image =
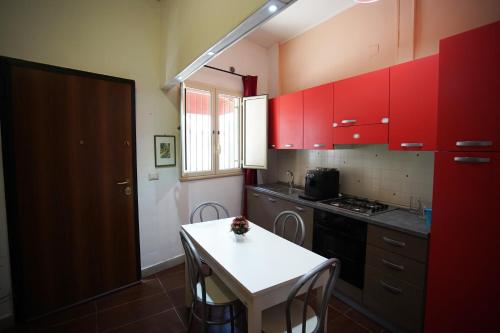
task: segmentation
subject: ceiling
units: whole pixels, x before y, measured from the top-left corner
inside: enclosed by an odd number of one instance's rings
[[[356,4],[354,0],[298,0],[277,15],[249,34],[246,38],[251,41],[266,48],[268,48],[276,43],[284,42],[306,31]]]

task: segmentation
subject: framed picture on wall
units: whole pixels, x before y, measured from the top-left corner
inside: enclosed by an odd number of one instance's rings
[[[155,167],[171,167],[176,165],[176,151],[175,136],[167,135],[154,135],[155,157]]]

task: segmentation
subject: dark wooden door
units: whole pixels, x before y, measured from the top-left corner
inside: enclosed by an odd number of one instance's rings
[[[134,81],[4,59],[2,64],[2,129],[8,222],[16,315],[22,319],[33,318],[136,282],[140,277],[139,249],[138,245],[134,121]]]

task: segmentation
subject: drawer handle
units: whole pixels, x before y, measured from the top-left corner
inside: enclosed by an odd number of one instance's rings
[[[304,209],[298,206],[296,206],[295,209],[300,212],[303,212],[304,210]]]
[[[270,198],[269,196],[268,200],[271,202],[276,202],[276,199]]]
[[[254,193],[251,194],[255,197],[259,197],[261,195]]]
[[[422,143],[401,143],[401,147],[406,148],[420,148],[424,146],[424,144]]]
[[[389,284],[383,280],[379,280],[380,284],[387,290],[394,294],[400,294],[404,291],[401,288],[395,287]]]
[[[285,144],[284,146],[287,148],[289,148],[293,147],[293,144]]]
[[[317,144],[319,143],[315,144],[314,145],[313,144],[314,148],[318,148],[325,147],[325,144]]]
[[[271,147],[274,148],[277,146],[274,144],[272,144]]]
[[[353,124],[357,122],[357,120],[353,119],[345,119],[347,120],[342,120],[341,123],[344,124]]]
[[[391,262],[385,259],[382,259],[382,263],[388,267],[395,270],[399,271],[403,271],[404,270],[404,266],[403,265],[399,265]]]
[[[461,147],[486,147],[491,146],[493,145],[492,141],[457,141],[456,144],[456,146]]]
[[[454,161],[456,162],[463,163],[488,163],[490,162],[490,158],[472,157],[454,157]]]
[[[394,240],[390,238],[384,236],[383,239],[383,241],[393,246],[398,247],[405,247],[406,245],[406,243],[401,241]]]

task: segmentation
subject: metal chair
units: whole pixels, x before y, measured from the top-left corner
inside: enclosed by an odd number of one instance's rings
[[[196,213],[199,212],[199,217],[200,221],[198,222],[204,222],[203,215],[204,210],[208,207],[210,207],[214,209],[216,213],[217,219],[223,218],[227,218],[229,217],[229,213],[227,209],[223,206],[220,204],[216,202],[204,202],[196,207],[192,212],[190,216],[190,224],[191,224],[195,223],[194,218]]]
[[[208,325],[223,325],[229,323],[231,324],[231,333],[234,333],[235,324],[235,320],[243,311],[244,308],[242,304],[238,313],[235,313],[235,307],[241,303],[238,299],[224,284],[215,274],[206,275],[202,267],[202,263],[199,254],[190,239],[182,229],[180,233],[181,242],[185,252],[185,256],[188,270],[188,280],[192,295],[192,300],[188,324],[188,332],[190,332],[193,318],[194,317],[203,324],[203,332],[207,332]],[[229,319],[213,320],[211,308],[215,306],[224,307],[229,307]]]
[[[305,237],[305,228],[304,223],[300,215],[293,211],[282,211],[275,219],[273,225],[273,232],[278,235],[284,238],[301,246],[303,245]],[[290,230],[286,229],[287,224],[291,223],[294,222],[295,232],[290,236]]]
[[[262,321],[262,331],[265,333],[283,332],[292,333],[314,333],[323,332],[326,318],[329,300],[333,292],[335,284],[340,272],[341,264],[339,259],[332,258],[319,265],[300,278],[292,288],[286,302],[264,311]],[[311,296],[311,292],[320,276],[329,269],[329,275],[322,297],[319,309],[314,309],[307,304]],[[297,293],[307,287],[303,300],[297,298]]]

